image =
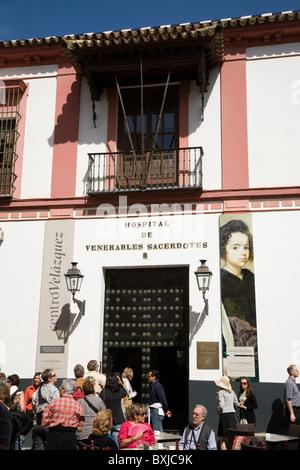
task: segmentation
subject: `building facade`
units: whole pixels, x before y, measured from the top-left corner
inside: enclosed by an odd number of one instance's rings
[[[212,424],[216,420],[214,404],[217,388],[214,381],[227,373],[235,383],[243,375],[250,376],[259,402],[258,427],[263,431],[275,422],[280,426],[283,389],[289,363],[299,363],[300,351],[298,294],[300,253],[297,242],[300,226],[299,150],[300,76],[300,13],[298,11],[197,23],[0,43],[0,266],[1,303],[0,366],[5,373],[17,373],[26,381],[37,371],[52,366],[61,378],[73,376],[73,365],[98,359],[104,372],[134,368],[134,384],[141,402],[148,402],[147,373],[150,367],[159,369],[173,415],[165,427],[181,429],[195,403],[206,404]],[[228,261],[224,229],[237,221],[241,225],[231,231],[246,236],[239,287],[226,280]],[[84,276],[81,291],[75,295],[85,303],[85,312],[67,290],[64,276],[74,261]],[[211,275],[209,289],[202,296],[195,274],[203,259]]]

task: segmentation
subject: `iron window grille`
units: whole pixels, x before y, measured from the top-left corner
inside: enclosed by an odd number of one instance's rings
[[[16,147],[17,149],[17,141],[19,137],[18,127],[21,116],[20,115],[20,100],[25,89],[18,84],[7,82],[7,86],[4,82],[0,82],[0,197],[12,197],[15,189],[15,179],[16,181],[15,165],[17,158]]]

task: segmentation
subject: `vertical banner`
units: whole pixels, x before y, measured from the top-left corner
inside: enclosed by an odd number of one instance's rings
[[[70,302],[71,296],[67,289],[64,275],[71,266],[73,260],[74,236],[74,221],[70,220],[55,220],[46,222],[44,241],[43,266],[42,266],[41,289],[36,365],[36,370],[41,371],[47,368],[53,368],[59,377],[66,377],[68,362],[68,339],[69,327],[72,315],[70,309]]]
[[[256,313],[255,290],[254,255],[252,228],[252,214],[226,214],[220,216],[220,254],[221,264],[220,268],[221,284],[221,304],[223,347],[223,373],[233,378],[238,378],[242,376],[247,376],[253,381],[259,381]]]

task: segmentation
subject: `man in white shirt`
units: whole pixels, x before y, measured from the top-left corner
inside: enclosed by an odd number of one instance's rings
[[[98,396],[104,388],[106,383],[106,375],[102,373],[99,373],[99,366],[98,361],[94,360],[90,360],[87,365],[87,370],[89,371],[85,374],[84,378],[89,377],[94,377],[96,381],[95,388],[95,392]]]

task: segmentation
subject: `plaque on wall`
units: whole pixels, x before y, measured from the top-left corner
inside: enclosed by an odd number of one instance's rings
[[[197,342],[197,369],[219,369],[219,342]]]

